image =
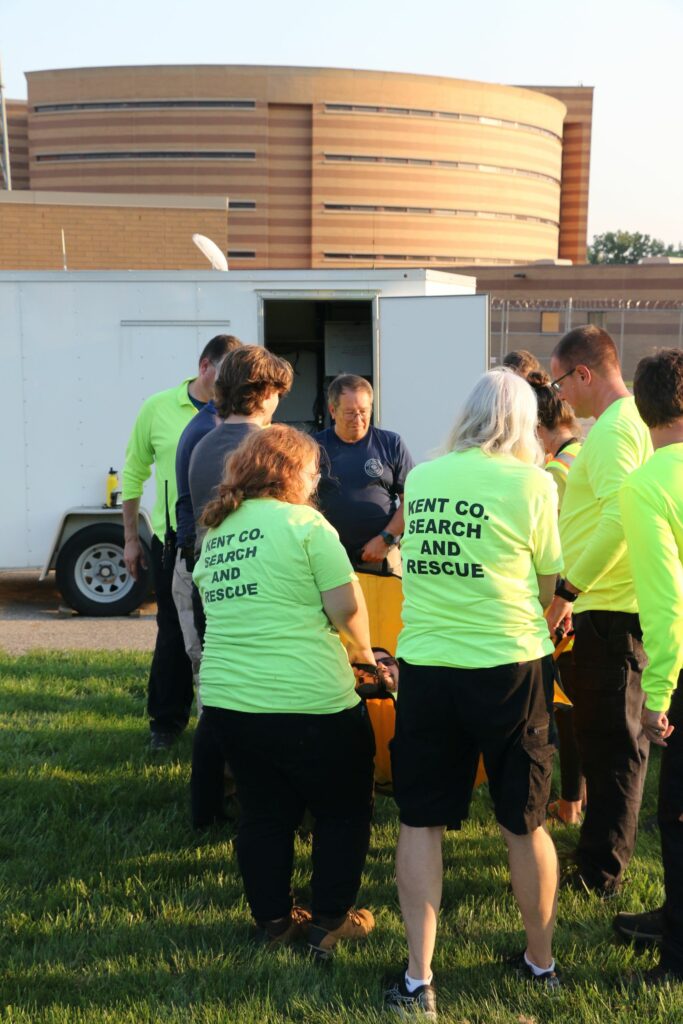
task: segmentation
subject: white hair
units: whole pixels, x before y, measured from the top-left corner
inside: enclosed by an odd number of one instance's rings
[[[528,382],[508,368],[497,368],[484,374],[479,379],[465,401],[445,444],[445,451],[463,451],[477,447],[487,454],[509,454],[523,462],[539,465],[543,464],[543,450],[536,432],[538,409],[536,397]]]

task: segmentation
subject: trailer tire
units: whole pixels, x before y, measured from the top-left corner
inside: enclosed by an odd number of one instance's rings
[[[89,525],[71,536],[60,550],[56,565],[56,583],[66,603],[81,614],[100,617],[126,615],[138,608],[149,592],[151,579],[150,572],[151,557],[147,545],[141,541],[147,567],[135,581],[126,569],[123,561],[124,541],[123,527],[114,523]]]

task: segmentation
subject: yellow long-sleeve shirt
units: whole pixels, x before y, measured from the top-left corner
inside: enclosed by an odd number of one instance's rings
[[[566,578],[582,592],[575,604],[575,610],[607,610],[636,613],[638,607],[626,547],[619,506],[619,491],[626,477],[645,462],[653,452],[649,431],[638,414],[633,397],[628,396],[613,402],[601,415],[589,433],[569,473],[559,521]]]
[[[629,558],[633,574],[645,647],[649,663],[643,674],[642,685],[646,695],[646,705],[649,710],[666,713],[683,664],[683,442],[658,449],[647,463],[629,476],[620,490],[620,505]]]
[[[197,412],[197,407],[188,395],[188,385],[194,378],[188,378],[178,386],[154,394],[144,402],[137,417],[128,443],[123,473],[122,497],[124,501],[142,496],[144,484],[155,465],[156,497],[151,518],[154,532],[158,539],[163,542],[166,526],[166,496],[168,496],[168,512],[172,528],[176,525],[175,509],[177,496],[175,459],[179,438],[187,424]]]

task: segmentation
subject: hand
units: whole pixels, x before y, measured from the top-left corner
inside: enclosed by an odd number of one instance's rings
[[[666,714],[663,712],[652,711],[644,708],[642,712],[641,721],[646,738],[653,744],[663,747],[667,746],[665,740],[674,732],[674,727],[670,724]]]
[[[556,631],[559,627],[564,631],[564,635],[572,629],[572,617],[573,603],[555,595],[552,600],[545,613],[546,620],[551,638],[554,640]]]
[[[141,569],[146,569],[147,565],[139,539],[138,537],[126,540],[124,548],[124,562],[127,569],[134,580],[137,580]]]
[[[361,560],[365,562],[380,562],[384,560],[390,547],[379,534],[369,540],[362,549],[361,554]]]

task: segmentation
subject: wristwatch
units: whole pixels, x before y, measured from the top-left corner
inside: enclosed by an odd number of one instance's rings
[[[389,532],[385,530],[380,532],[379,536],[383,539],[384,543],[389,547],[391,547],[396,544],[397,539],[394,535]]]
[[[555,589],[554,594],[562,599],[572,603],[576,600],[579,594],[569,590],[565,587],[566,582],[565,578],[561,578],[558,583]]]

